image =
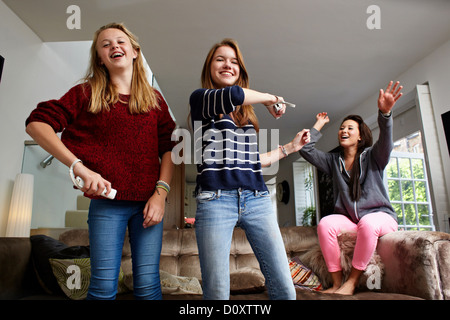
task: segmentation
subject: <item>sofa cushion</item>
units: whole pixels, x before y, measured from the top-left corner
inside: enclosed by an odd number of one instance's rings
[[[230,273],[230,291],[232,294],[253,293],[263,292],[265,289],[265,279],[263,275],[260,270],[255,268],[249,267],[244,267]]]
[[[88,258],[90,255],[90,251],[88,246],[72,246],[70,247],[59,241],[45,235],[32,235],[30,239],[32,246],[32,259],[34,268],[39,282],[45,291],[50,294],[63,294],[63,293],[53,273],[49,259],[53,258],[55,259]]]

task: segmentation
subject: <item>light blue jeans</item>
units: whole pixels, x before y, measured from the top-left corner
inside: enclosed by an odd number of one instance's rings
[[[91,267],[91,279],[87,299],[97,299],[106,300],[116,298],[124,238],[127,228],[129,237],[132,256],[133,286],[133,292],[136,299],[162,299],[159,271],[159,265],[162,242],[163,222],[148,228],[143,228],[143,212],[146,202],[107,200],[107,199],[91,200],[88,217]]]
[[[291,275],[284,245],[270,198],[270,194],[266,191],[262,192],[238,189],[234,190],[200,191],[197,196],[196,233],[202,276],[202,283],[204,299],[219,300],[229,300],[230,288],[230,280],[229,257],[233,231],[236,226],[241,227],[245,232],[251,246],[260,265],[261,270],[265,277],[266,285],[270,299],[296,299],[296,294]]]

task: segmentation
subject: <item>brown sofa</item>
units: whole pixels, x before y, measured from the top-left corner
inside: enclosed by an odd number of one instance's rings
[[[350,300],[369,300],[450,299],[450,235],[445,233],[420,231],[408,232],[401,231],[381,237],[377,249],[380,261],[373,261],[381,267],[381,288],[370,290],[366,286],[362,285],[352,297],[326,294],[302,287],[297,287],[297,300],[327,300],[331,299]],[[62,292],[49,292],[36,269],[38,268],[35,257],[36,251],[29,238],[0,238],[0,299],[68,299]],[[201,283],[201,275],[194,229],[164,230],[160,269],[165,282],[169,283],[168,288],[163,284],[163,299],[183,299],[198,300],[203,298],[195,285]],[[264,287],[264,279],[259,269],[258,263],[242,229],[236,228],[233,237],[230,258],[231,299],[268,299],[267,293]],[[315,227],[286,227],[281,229],[288,257],[297,258],[317,275],[325,287],[328,283],[324,272],[323,259],[320,255]],[[43,234],[50,236],[42,239],[57,239],[73,252],[83,252],[88,245],[87,229],[32,229],[32,235]],[[131,255],[128,241],[124,243],[122,263],[124,288],[132,289],[131,274]],[[132,292],[118,294],[118,299],[132,299]],[[180,284],[177,288],[173,283]]]

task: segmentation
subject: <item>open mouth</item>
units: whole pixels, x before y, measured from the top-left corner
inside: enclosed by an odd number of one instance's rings
[[[226,71],[222,72],[219,74],[228,76],[232,76],[234,75],[230,72]]]
[[[114,59],[116,58],[120,58],[120,57],[124,56],[124,53],[118,52],[114,52],[116,53],[113,53],[110,57]]]

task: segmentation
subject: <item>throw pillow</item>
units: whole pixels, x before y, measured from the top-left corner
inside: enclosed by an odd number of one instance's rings
[[[194,277],[189,277],[175,276],[168,273],[164,271],[160,270],[160,278],[162,294],[178,295],[183,294],[188,294],[201,295],[203,292],[200,284],[198,279]]]
[[[32,244],[32,262],[39,282],[42,288],[49,294],[63,294],[63,293],[54,276],[49,261],[50,258],[62,259],[77,258],[88,258],[90,254],[89,246],[74,246],[70,247],[59,241],[45,235],[34,235],[29,238]]]
[[[50,259],[49,261],[53,271],[53,273],[61,289],[67,297],[73,300],[83,300],[86,298],[90,282],[91,271],[90,258],[83,258],[81,259]],[[126,292],[128,290],[124,283],[124,275],[122,269],[120,269],[118,287],[118,294]]]
[[[313,290],[318,291],[322,290],[322,285],[318,277],[308,268],[300,261],[298,257],[294,257],[289,260],[289,265],[291,273],[292,278],[295,285],[300,288],[304,288]]]

